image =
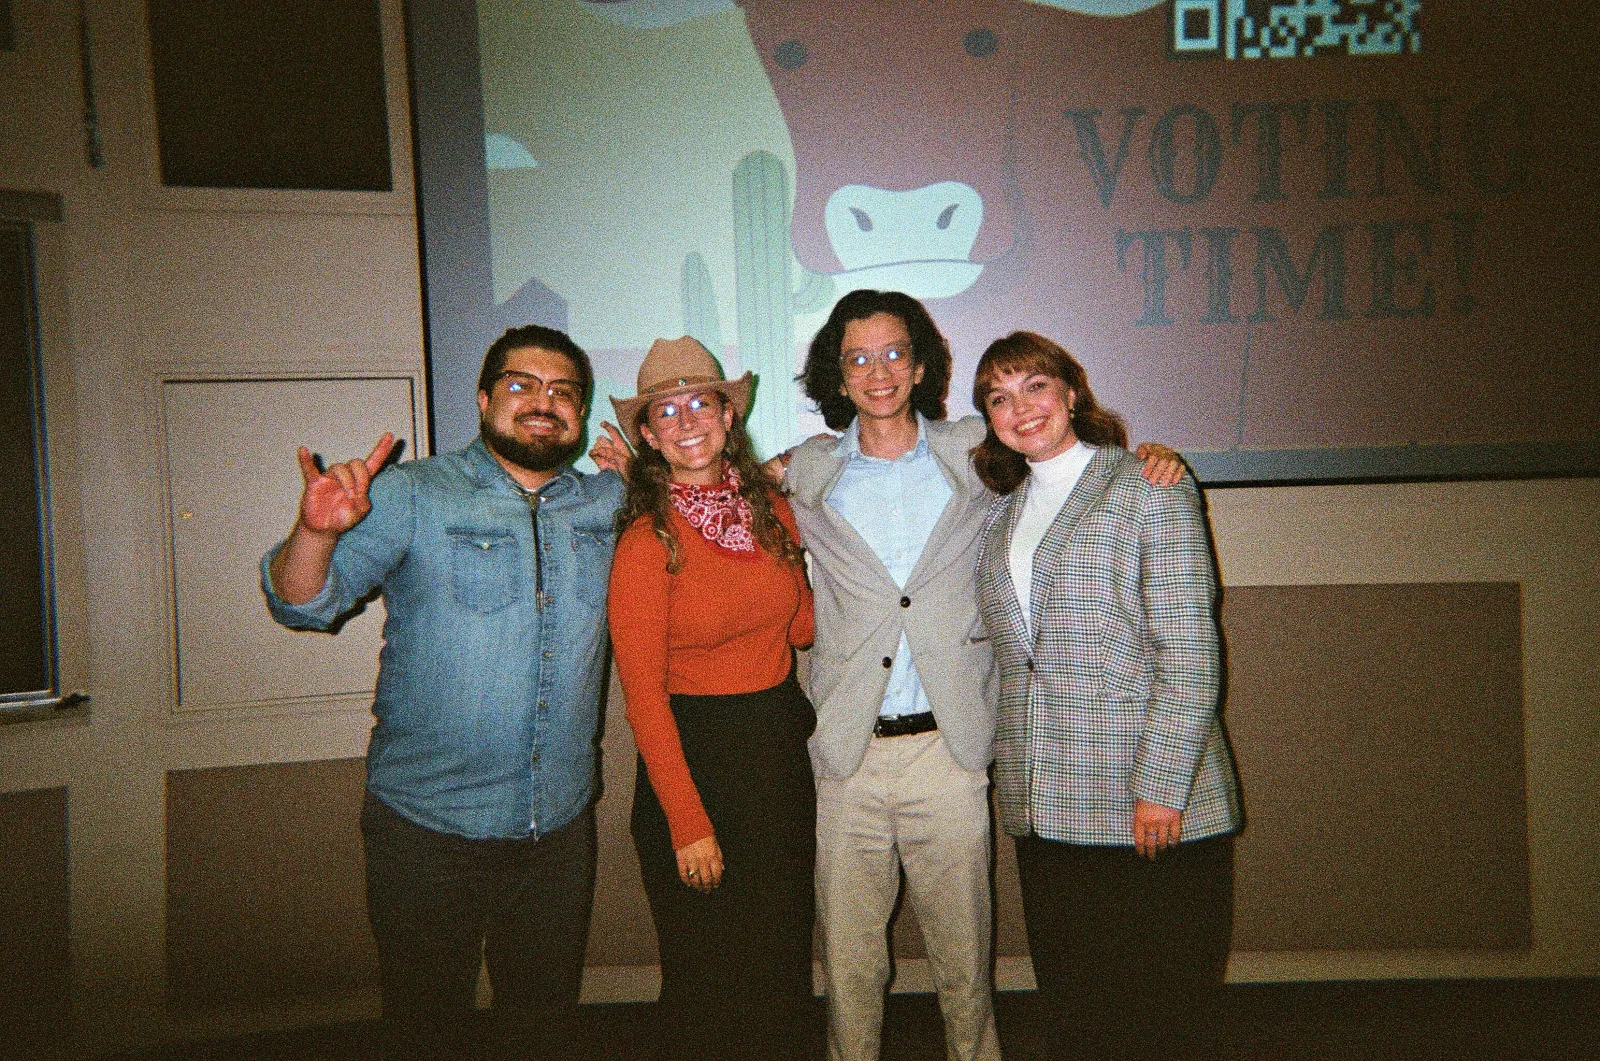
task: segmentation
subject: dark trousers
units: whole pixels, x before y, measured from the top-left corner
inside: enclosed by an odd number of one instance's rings
[[[592,809],[566,827],[534,839],[472,840],[423,828],[400,815],[368,793],[362,811],[368,910],[380,963],[385,1058],[555,1058],[570,1056],[595,877],[595,827]],[[473,1008],[480,965],[485,962],[493,988],[493,1005],[481,1027]]]
[[[1016,843],[1024,915],[1037,982],[1034,1054],[1044,1057],[1209,1061],[1217,1056],[1219,1015],[1233,920],[1233,841],[1230,835],[1181,844],[1152,861],[1136,855],[1132,847],[1078,845],[1028,837]]]
[[[805,743],[815,719],[808,701],[793,680],[757,693],[716,696],[670,696],[687,762],[723,853],[725,870],[721,885],[709,894],[696,891],[681,883],[665,817],[640,762],[632,822],[643,880],[659,942],[662,976],[659,1058],[703,1060],[807,1058],[818,1027],[812,996],[812,940],[814,913],[815,791]]]

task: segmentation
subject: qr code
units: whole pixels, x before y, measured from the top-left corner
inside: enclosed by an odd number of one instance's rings
[[[1223,57],[1229,59],[1293,58],[1320,55],[1372,56],[1421,52],[1421,0],[1293,0],[1284,3],[1265,0],[1173,0],[1171,50],[1174,57]]]

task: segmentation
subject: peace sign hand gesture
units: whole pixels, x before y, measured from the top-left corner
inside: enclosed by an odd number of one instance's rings
[[[304,483],[299,516],[301,525],[310,532],[321,535],[341,535],[361,521],[371,509],[368,491],[372,479],[384,465],[396,445],[392,433],[385,433],[365,458],[349,460],[320,471],[308,447],[300,446],[297,456]]]

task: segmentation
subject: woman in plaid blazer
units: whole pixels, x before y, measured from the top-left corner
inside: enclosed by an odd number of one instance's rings
[[[1217,713],[1220,679],[1215,570],[1197,487],[1187,475],[1173,490],[1154,487],[1142,478],[1119,416],[1097,405],[1082,366],[1055,342],[1019,331],[991,344],[978,365],[973,397],[990,430],[973,457],[980,476],[998,494],[981,541],[977,578],[980,609],[991,634],[1001,679],[996,741],[996,785],[1002,827],[1016,838],[1023,902],[1040,1000],[1052,1010],[1038,1025],[1078,1041],[1048,1043],[1049,1055],[1210,1057],[1199,1033],[1219,1000],[1232,925],[1232,838],[1242,821],[1234,769]]]

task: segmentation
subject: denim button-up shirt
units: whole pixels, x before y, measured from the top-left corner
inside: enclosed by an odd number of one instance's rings
[[[369,791],[394,810],[426,828],[472,838],[518,837],[548,833],[574,821],[594,797],[597,723],[606,644],[606,592],[623,484],[616,474],[584,475],[566,468],[538,492],[536,537],[534,505],[478,439],[463,451],[393,466],[373,479],[370,514],[339,539],[322,592],[304,605],[288,605],[272,591],[267,569],[276,548],[262,561],[262,582],[273,617],[288,627],[326,629],[374,589],[381,589],[387,612],[367,764]]]
[[[928,446],[924,419],[917,413],[918,441],[912,449],[892,460],[863,455],[859,442],[859,420],[854,420],[841,437],[840,446],[848,461],[827,502],[857,530],[899,586],[904,587],[922,554],[923,549],[953,493]],[[903,633],[893,663],[880,714],[887,717],[927,712],[931,709],[912,658],[908,640]]]

